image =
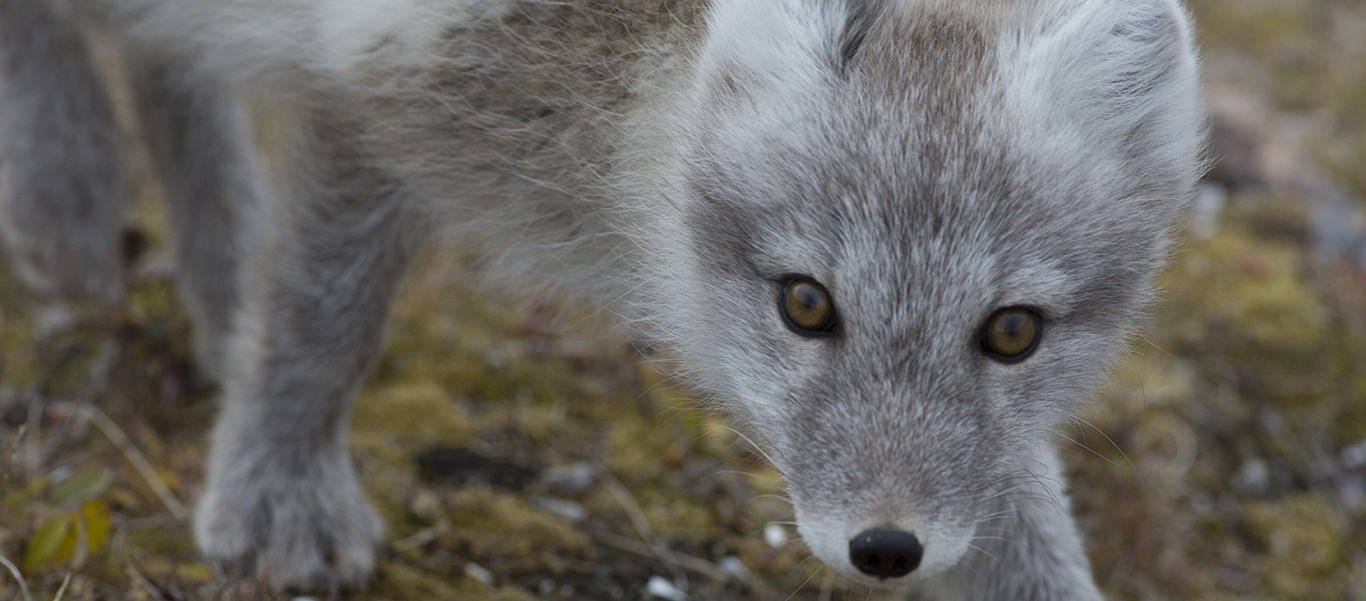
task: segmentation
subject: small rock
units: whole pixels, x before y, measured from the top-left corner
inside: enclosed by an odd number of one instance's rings
[[[442,505],[438,496],[434,493],[428,490],[420,490],[414,496],[409,507],[413,514],[427,520],[434,520],[438,518],[442,515]]]
[[[723,571],[742,580],[749,578],[750,574],[748,569],[738,557],[731,556],[720,559],[719,566]]]
[[[1366,439],[1342,450],[1340,456],[1345,467],[1350,470],[1366,467]]]
[[[578,522],[584,520],[588,514],[585,508],[581,504],[566,500],[548,497],[535,496],[529,499],[529,503],[534,507],[563,518],[571,522]]]
[[[649,596],[667,599],[671,601],[686,601],[687,597],[685,593],[680,590],[669,581],[658,576],[652,576],[648,582],[646,591]]]
[[[771,547],[777,548],[782,546],[788,539],[788,535],[786,530],[781,524],[769,524],[764,529],[764,541]]]
[[[592,485],[595,476],[593,466],[587,462],[580,462],[568,465],[552,467],[543,471],[539,479],[542,487],[551,492],[561,495],[575,495],[583,493]]]
[[[1349,474],[1338,486],[1338,490],[1342,505],[1350,511],[1356,511],[1366,505],[1366,478]]]
[[[492,585],[494,578],[492,572],[476,563],[470,562],[465,565],[464,571],[466,575],[486,585]]]
[[[41,340],[69,330],[77,324],[76,316],[68,306],[62,303],[52,303],[41,306],[34,312],[33,319],[35,338]]]
[[[1234,487],[1242,492],[1255,495],[1264,494],[1268,489],[1270,481],[1270,471],[1266,463],[1259,459],[1252,459],[1245,462],[1232,476],[1232,483]]]

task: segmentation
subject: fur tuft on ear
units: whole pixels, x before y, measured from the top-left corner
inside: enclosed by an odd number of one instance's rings
[[[697,59],[699,87],[726,95],[741,92],[774,94],[778,96],[803,93],[820,87],[831,78],[829,51],[833,39],[842,34],[846,17],[843,3],[829,0],[714,0],[708,19],[708,33]]]
[[[1094,141],[1092,148],[1113,149],[1109,158],[1123,163],[1147,195],[1184,197],[1204,169],[1201,154],[1205,136],[1205,121],[1195,51],[1187,15],[1177,0],[1084,0],[1068,13],[1041,24],[1036,36],[1025,36],[1015,72],[1022,74],[1018,91],[1050,125]]]

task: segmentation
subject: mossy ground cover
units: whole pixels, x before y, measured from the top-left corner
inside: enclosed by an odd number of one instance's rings
[[[368,495],[390,524],[379,572],[370,589],[343,599],[645,599],[651,578],[672,583],[696,600],[868,599],[871,592],[845,585],[817,564],[792,533],[780,479],[755,450],[637,355],[630,345],[547,298],[498,299],[470,290],[471,275],[457,252],[439,248],[422,257],[398,298],[386,353],[356,403],[351,448]],[[1315,209],[1294,188],[1232,186],[1211,227],[1192,226],[1160,281],[1164,290],[1142,335],[1078,424],[1063,433],[1075,503],[1098,578],[1114,599],[1366,599],[1366,272],[1345,259],[1315,251]],[[0,267],[0,554],[22,572],[31,599],[273,599],[261,586],[222,578],[196,556],[185,518],[203,478],[204,435],[212,417],[215,387],[196,374],[189,355],[189,327],[169,280],[155,189],[136,160],[130,186],[135,208],[130,226],[146,243],[147,253],[130,252],[129,294],[116,308],[55,306],[28,293]],[[1196,0],[1191,6],[1201,25],[1211,86],[1253,98],[1267,109],[1263,131],[1294,128],[1304,160],[1352,198],[1366,198],[1366,8],[1351,0]],[[25,598],[8,570],[0,567],[0,599]]]

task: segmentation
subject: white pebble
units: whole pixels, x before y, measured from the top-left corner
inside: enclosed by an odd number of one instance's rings
[[[771,547],[777,548],[782,546],[789,538],[785,527],[779,524],[769,524],[764,529],[764,541]]]
[[[588,514],[585,508],[581,505],[571,501],[548,497],[534,496],[528,502],[534,507],[553,514],[572,522],[578,522],[584,520]]]
[[[750,573],[748,569],[738,557],[730,556],[720,560],[719,567],[724,571],[740,579],[745,579],[749,577]]]
[[[1347,469],[1356,469],[1362,467],[1366,467],[1366,439],[1360,442],[1348,447],[1341,452],[1341,459]]]
[[[487,569],[475,563],[471,562],[465,565],[464,571],[466,575],[486,585],[492,585],[494,578],[493,574]]]
[[[572,495],[584,492],[592,485],[594,478],[594,467],[586,461],[569,465],[549,468],[540,475],[540,484],[552,492],[564,495]]]
[[[1269,487],[1271,474],[1268,465],[1260,459],[1252,459],[1244,462],[1242,466],[1233,474],[1232,481],[1234,487],[1243,492],[1256,495],[1264,494]]]
[[[651,596],[670,600],[671,601],[686,601],[687,597],[684,593],[667,580],[658,576],[652,576],[647,584],[647,594]]]

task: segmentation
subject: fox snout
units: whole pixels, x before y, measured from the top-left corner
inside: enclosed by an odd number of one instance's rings
[[[913,572],[920,564],[924,549],[919,539],[912,533],[892,528],[879,528],[866,530],[855,536],[849,543],[849,560],[856,569],[866,575],[884,580],[900,578]]]
[[[799,531],[812,552],[824,563],[850,580],[874,587],[899,588],[946,571],[958,563],[968,548],[972,533],[970,529],[959,526],[952,515],[943,520],[912,519],[907,512],[863,511],[853,506],[837,507],[834,503],[815,509],[797,495],[794,500]]]

